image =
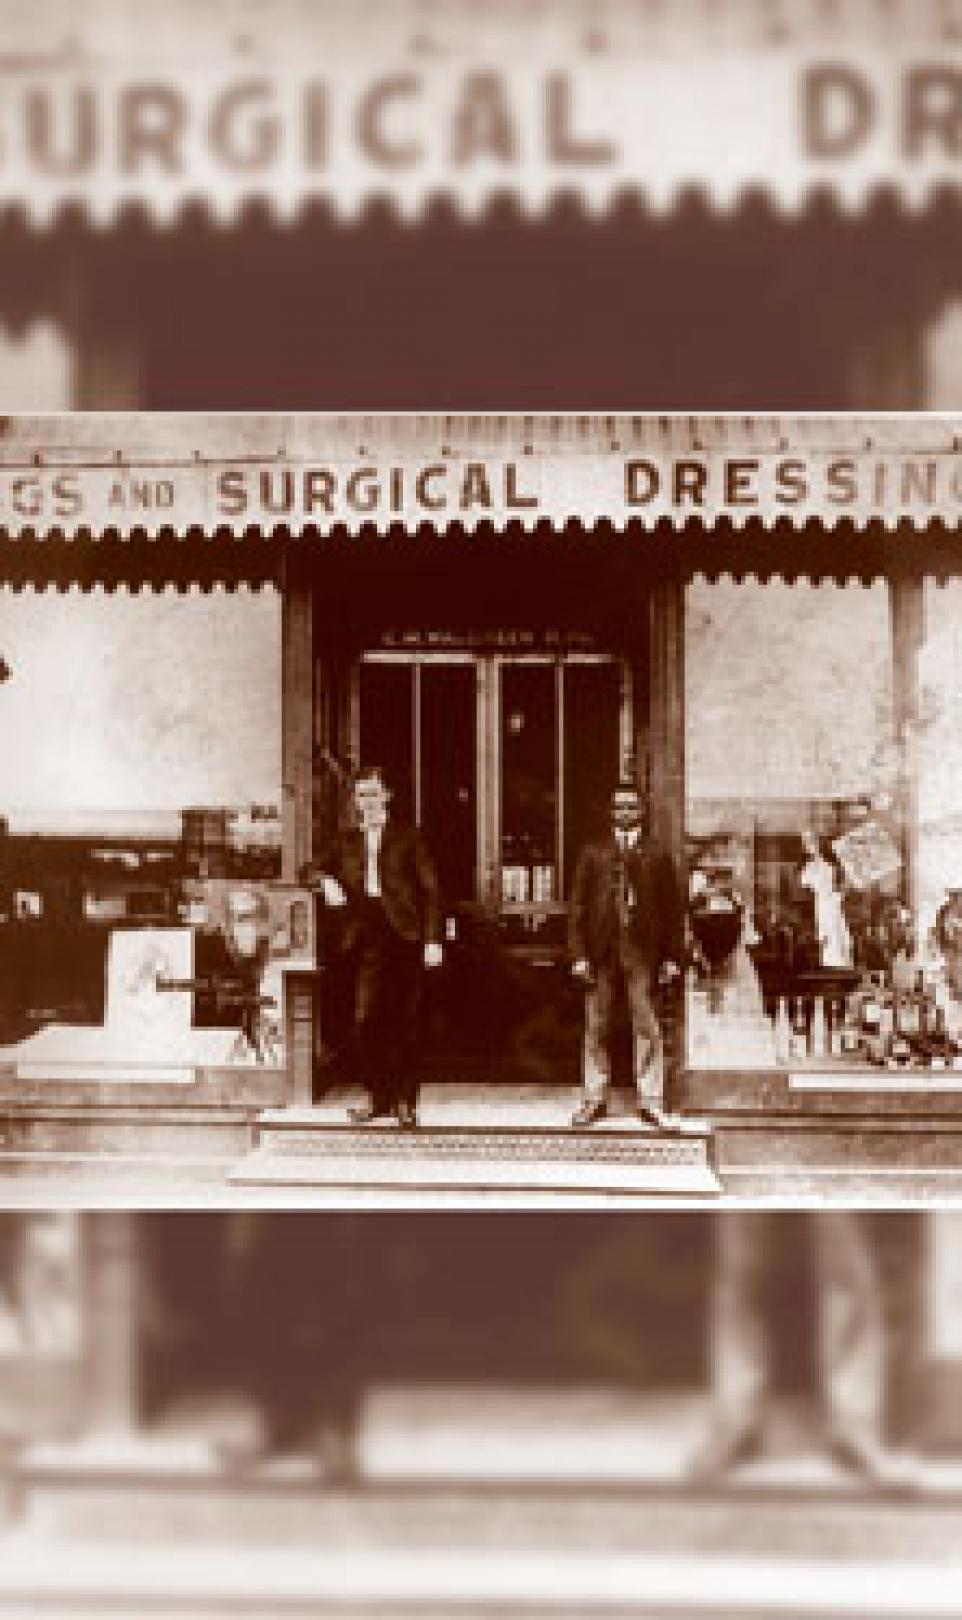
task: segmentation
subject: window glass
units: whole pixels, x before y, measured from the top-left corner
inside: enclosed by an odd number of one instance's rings
[[[414,820],[415,791],[414,772],[414,703],[415,669],[414,664],[372,661],[361,663],[359,678],[359,733],[360,765],[381,768],[392,792],[392,813],[406,821]]]
[[[420,691],[421,826],[437,868],[443,899],[448,904],[474,899],[477,858],[477,670],[473,664],[426,664],[421,668]]]
[[[564,670],[564,872],[566,896],[580,851],[586,843],[607,834],[611,793],[618,781],[620,745],[621,665],[612,663],[569,663]]]
[[[0,1067],[14,1077],[183,1081],[205,1069],[282,1065],[283,967],[309,956],[311,919],[305,895],[280,883],[280,611],[277,597],[243,592],[204,595],[0,594],[0,650],[9,673],[0,690],[4,746],[0,762]]]
[[[901,902],[909,890],[903,865],[905,800],[902,758],[894,736],[889,608],[885,584],[846,586],[697,580],[688,588],[686,624],[686,776],[690,930],[694,965],[688,975],[688,1061],[693,1067],[830,1067],[836,1063],[910,1064],[946,1055],[943,1011],[922,987],[912,921]]]
[[[942,587],[933,581],[926,584],[923,637],[918,659],[918,697],[909,737],[917,784],[916,883],[920,935],[942,962],[950,1001],[962,998],[962,754],[962,730],[959,725],[962,692],[962,581],[953,580]]]
[[[547,903],[558,899],[557,776],[557,678],[555,665],[547,663],[506,663],[501,670],[501,852],[502,898],[505,903]]]

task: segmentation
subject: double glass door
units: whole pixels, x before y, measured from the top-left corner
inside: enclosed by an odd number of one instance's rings
[[[582,843],[604,826],[611,788],[633,761],[635,720],[631,673],[618,658],[600,653],[532,654],[377,651],[358,662],[354,702],[354,756],[358,762],[382,766],[394,791],[397,812],[419,824],[439,873],[447,943],[443,971],[429,977],[421,1054],[422,1078],[474,1078],[522,1083],[578,1084],[583,1008],[567,967],[565,912],[575,862]]]
[[[538,932],[563,913],[579,848],[604,827],[611,789],[634,758],[634,708],[631,670],[617,657],[598,653],[542,655],[400,653],[388,651],[366,654],[358,668],[355,751],[357,761],[382,766],[394,791],[396,811],[420,826],[437,866],[445,904],[454,911],[477,905],[500,917],[506,928]]]

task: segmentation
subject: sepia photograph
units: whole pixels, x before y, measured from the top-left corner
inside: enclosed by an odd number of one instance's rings
[[[37,0],[0,6],[0,1616],[522,1620],[922,1620],[961,1615],[962,1187],[962,598],[962,0]]]
[[[962,1167],[962,842],[957,715],[962,685],[958,617],[962,420],[947,416],[670,417],[170,416],[8,418],[0,446],[4,644],[2,1140],[0,1170],[10,1195],[194,1191],[393,1194],[915,1199],[956,1192]]]

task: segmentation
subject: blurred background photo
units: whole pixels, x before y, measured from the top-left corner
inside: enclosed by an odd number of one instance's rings
[[[24,9],[7,1],[2,16],[7,92],[2,120],[0,339],[8,401],[22,408],[612,410],[947,408],[959,405],[958,12],[952,0],[719,0],[561,0],[521,7],[501,0],[150,0],[99,0],[82,8],[55,0]]]
[[[957,1214],[804,1212],[710,1215],[647,1212],[643,1217],[203,1214],[4,1217],[1,1612],[59,1602],[70,1615],[99,1600],[130,1612],[241,1613],[253,1595],[273,1615],[310,1601],[313,1613],[388,1612],[441,1603],[450,1613],[568,1613],[576,1595],[591,1614],[696,1614],[749,1613],[863,1613],[882,1600],[901,1615],[930,1615],[957,1579],[961,1436],[957,1395],[962,1366]]]

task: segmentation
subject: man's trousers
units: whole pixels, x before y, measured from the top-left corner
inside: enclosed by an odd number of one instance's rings
[[[640,1105],[662,1106],[664,1093],[664,1059],[662,1037],[653,1003],[654,971],[650,963],[630,959],[623,963],[604,964],[597,969],[593,981],[586,989],[583,1069],[585,1099],[590,1102],[603,1102],[607,1097],[611,1082],[611,1049],[612,1015],[619,974],[623,976],[630,1020],[633,1079]]]
[[[402,939],[391,926],[379,900],[371,899],[366,902],[356,947],[354,1010],[354,1076],[367,1092],[378,1111],[391,1111],[401,1104],[414,1104],[416,1097],[415,1035],[422,983],[422,946]]]
[[[831,1435],[866,1445],[883,1443],[885,1396],[886,1344],[884,1305],[868,1220],[863,1212],[841,1210],[800,1212],[795,1218],[806,1223],[814,1253],[820,1388],[824,1424]],[[750,1429],[760,1420],[768,1391],[771,1360],[764,1301],[776,1225],[762,1212],[726,1211],[716,1219],[715,1293],[711,1327],[714,1395],[717,1419],[737,1432]],[[799,1321],[799,1333],[809,1325]]]

